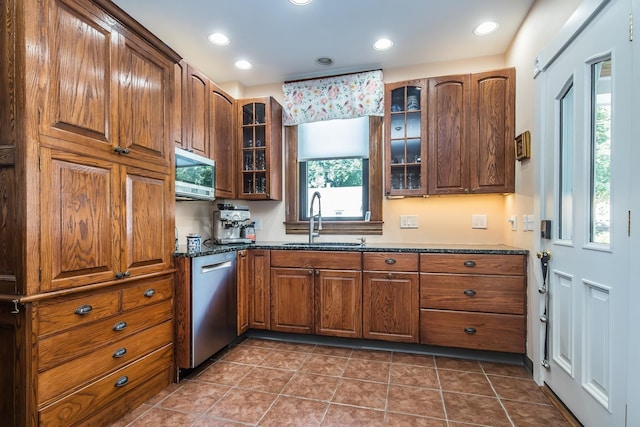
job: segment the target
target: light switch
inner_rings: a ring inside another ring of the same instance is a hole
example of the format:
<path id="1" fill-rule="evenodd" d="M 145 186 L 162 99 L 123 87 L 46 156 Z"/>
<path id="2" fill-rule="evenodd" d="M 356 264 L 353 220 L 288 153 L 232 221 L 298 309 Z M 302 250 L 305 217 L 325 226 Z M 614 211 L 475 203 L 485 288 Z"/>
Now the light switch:
<path id="1" fill-rule="evenodd" d="M 485 214 L 473 214 L 472 217 L 472 228 L 475 229 L 486 229 L 487 227 L 487 215 Z"/>
<path id="2" fill-rule="evenodd" d="M 511 227 L 512 231 L 517 231 L 517 217 L 516 215 L 509 217 L 508 222 L 512 223 L 511 224 Z"/>
<path id="3" fill-rule="evenodd" d="M 400 218 L 400 228 L 403 229 L 410 229 L 408 228 L 417 229 L 418 227 L 418 215 L 401 215 Z"/>

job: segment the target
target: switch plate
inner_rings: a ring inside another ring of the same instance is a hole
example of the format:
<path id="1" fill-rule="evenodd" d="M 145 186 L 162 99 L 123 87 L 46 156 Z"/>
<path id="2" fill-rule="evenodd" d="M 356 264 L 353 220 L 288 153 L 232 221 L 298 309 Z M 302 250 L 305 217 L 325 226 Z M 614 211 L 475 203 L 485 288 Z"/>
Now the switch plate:
<path id="1" fill-rule="evenodd" d="M 528 215 L 523 215 L 523 221 L 522 228 L 523 226 L 523 231 L 533 231 L 534 229 L 534 217 L 533 213 Z"/>
<path id="2" fill-rule="evenodd" d="M 517 231 L 517 217 L 518 216 L 514 215 L 510 217 L 508 221 L 509 222 L 511 223 L 511 230 L 513 231 Z"/>
<path id="3" fill-rule="evenodd" d="M 418 227 L 418 215 L 401 215 L 400 218 L 400 228 L 403 229 L 417 229 Z"/>
<path id="4" fill-rule="evenodd" d="M 472 228 L 475 229 L 486 229 L 487 227 L 487 215 L 485 214 L 473 214 L 472 217 Z"/>

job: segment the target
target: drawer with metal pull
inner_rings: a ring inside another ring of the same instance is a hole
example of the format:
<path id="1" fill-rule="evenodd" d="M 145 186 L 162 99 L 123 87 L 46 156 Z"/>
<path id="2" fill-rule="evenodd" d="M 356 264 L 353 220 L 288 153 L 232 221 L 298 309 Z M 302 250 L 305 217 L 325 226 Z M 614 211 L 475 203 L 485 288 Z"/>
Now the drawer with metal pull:
<path id="1" fill-rule="evenodd" d="M 492 313 L 477 313 L 454 311 L 420 309 L 420 344 L 507 352 L 520 353 L 525 353 L 525 316 L 521 315 L 498 314 Z"/>
<path id="2" fill-rule="evenodd" d="M 466 274 L 518 275 L 526 275 L 525 257 L 521 255 L 476 254 L 450 254 L 430 253 L 420 255 L 420 271 L 431 273 Z"/>
<path id="3" fill-rule="evenodd" d="M 417 253 L 376 252 L 374 253 L 363 253 L 363 270 L 368 271 L 393 271 L 416 272 L 418 271 L 419 254 Z"/>
<path id="4" fill-rule="evenodd" d="M 420 308 L 427 308 L 512 314 L 525 314 L 525 280 L 524 276 L 470 275 L 456 275 L 421 273 L 420 280 Z"/>
<path id="5" fill-rule="evenodd" d="M 46 338 L 39 341 L 39 369 L 42 371 L 71 359 L 91 352 L 97 347 L 125 338 L 135 333 L 172 318 L 173 314 L 172 300 L 166 300 L 158 304 L 127 312 L 117 316 L 105 319 Z"/>

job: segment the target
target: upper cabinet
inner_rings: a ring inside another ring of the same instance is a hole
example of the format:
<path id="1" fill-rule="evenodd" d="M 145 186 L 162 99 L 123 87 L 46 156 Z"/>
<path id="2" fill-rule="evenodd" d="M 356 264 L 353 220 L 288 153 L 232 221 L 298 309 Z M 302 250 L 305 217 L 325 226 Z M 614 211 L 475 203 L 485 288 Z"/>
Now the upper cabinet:
<path id="1" fill-rule="evenodd" d="M 239 145 L 239 154 L 237 164 L 240 170 L 237 195 L 238 199 L 263 200 L 282 200 L 282 107 L 273 97 L 265 97 L 264 98 L 244 99 L 238 102 L 238 121 L 240 128 L 238 137 Z"/>
<path id="2" fill-rule="evenodd" d="M 387 119 L 385 125 L 385 156 L 386 160 L 385 191 L 386 196 L 401 195 L 423 195 L 426 190 L 426 173 L 424 166 L 427 138 L 426 132 L 427 94 L 426 80 L 422 79 L 385 85 L 385 115 Z"/>
<path id="3" fill-rule="evenodd" d="M 515 178 L 514 136 L 515 70 L 511 68 L 479 73 L 436 77 L 386 85 L 385 140 L 386 170 L 385 192 L 389 196 L 410 196 L 456 194 L 503 193 L 514 192 Z"/>
<path id="4" fill-rule="evenodd" d="M 59 2 L 51 2 L 49 13 L 45 15 L 47 49 L 42 49 L 46 56 L 42 62 L 48 81 L 40 126 L 41 134 L 54 138 L 43 140 L 44 144 L 50 144 L 77 152 L 101 153 L 105 156 L 126 156 L 129 162 L 140 167 L 169 169 L 170 155 L 167 149 L 171 136 L 170 106 L 173 62 L 132 32 L 118 33 L 105 16 L 92 6 L 70 8 Z"/>
<path id="5" fill-rule="evenodd" d="M 210 157 L 216 161 L 215 193 L 216 197 L 223 198 L 235 198 L 235 183 L 236 179 L 235 168 L 235 113 L 236 103 L 234 99 L 213 83 L 210 83 L 210 109 L 209 113 L 210 125 Z"/>
<path id="6" fill-rule="evenodd" d="M 188 64 L 186 72 L 186 106 L 183 110 L 186 120 L 183 130 L 183 137 L 181 143 L 181 148 L 209 158 L 209 111 L 210 81 L 206 76 Z"/>
<path id="7" fill-rule="evenodd" d="M 472 193 L 507 193 L 515 191 L 515 147 L 514 143 L 515 115 L 515 68 L 510 68 L 471 75 L 471 114 L 474 120 L 469 137 L 470 173 L 470 187 Z"/>

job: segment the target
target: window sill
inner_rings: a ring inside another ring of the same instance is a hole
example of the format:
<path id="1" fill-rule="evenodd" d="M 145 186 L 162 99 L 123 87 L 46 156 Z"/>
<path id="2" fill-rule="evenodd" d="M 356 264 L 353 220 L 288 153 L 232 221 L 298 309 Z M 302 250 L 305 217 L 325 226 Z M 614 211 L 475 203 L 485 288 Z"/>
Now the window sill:
<path id="1" fill-rule="evenodd" d="M 321 234 L 334 235 L 338 234 L 355 235 L 382 235 L 382 231 L 383 221 L 323 221 Z M 308 234 L 309 230 L 309 223 L 305 221 L 297 221 L 295 222 L 285 222 L 286 234 Z"/>

